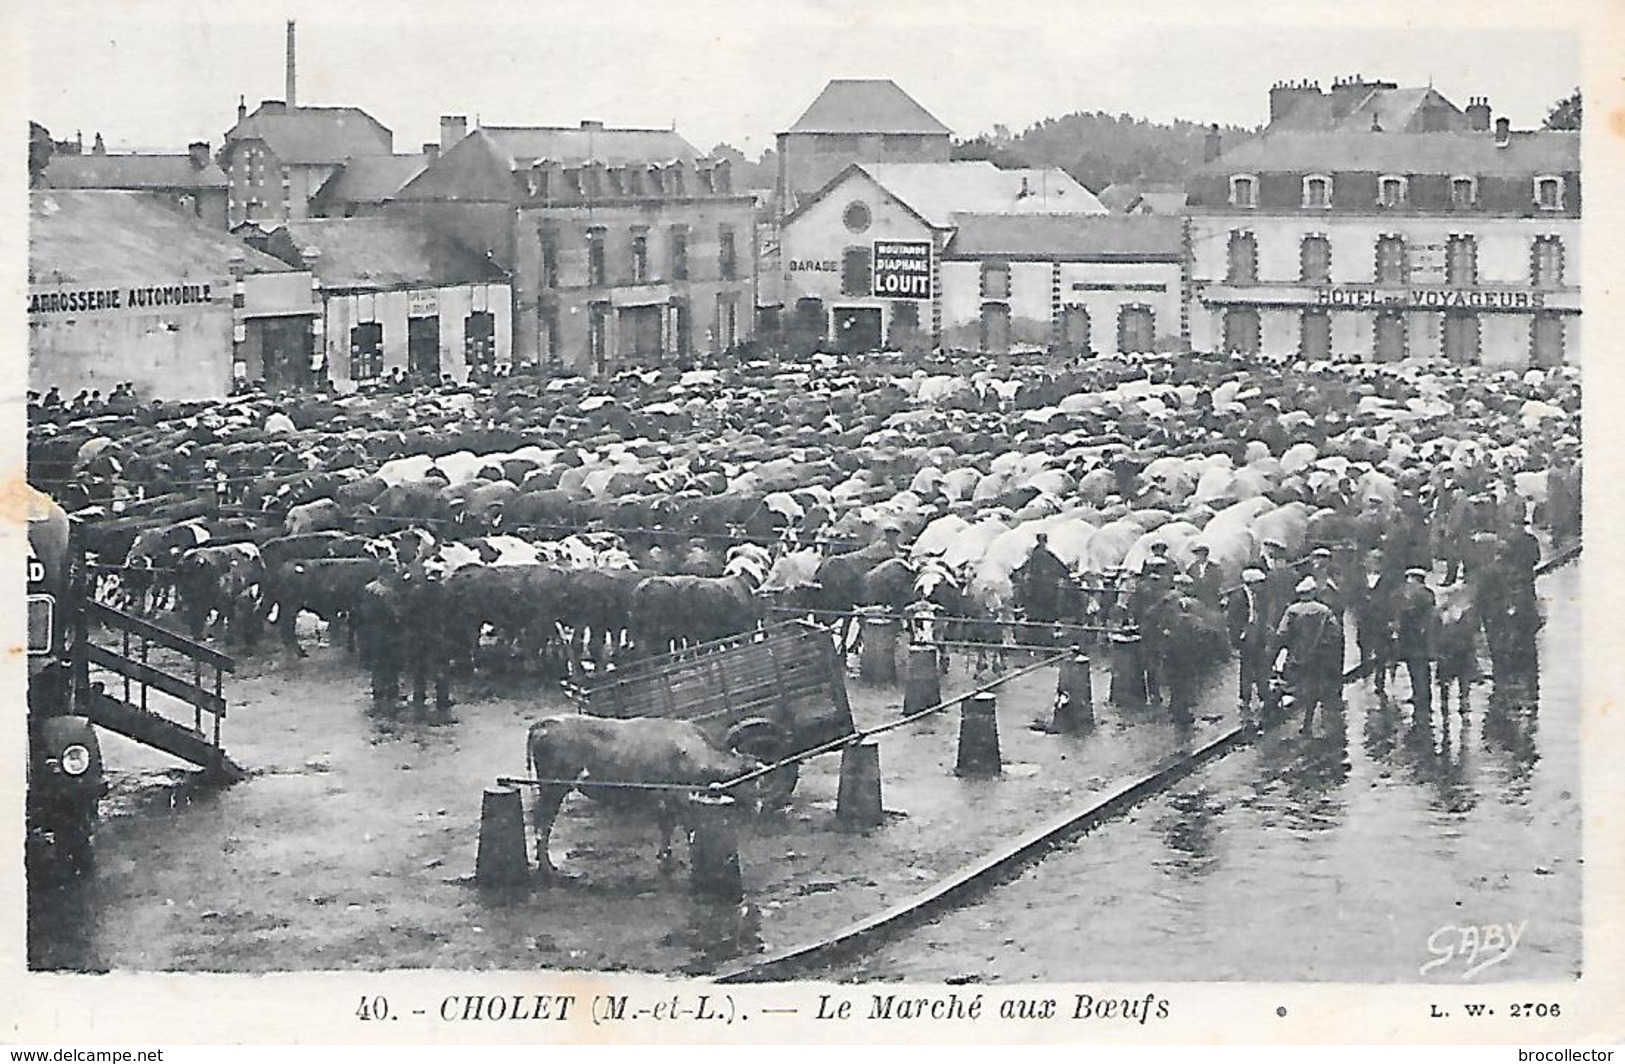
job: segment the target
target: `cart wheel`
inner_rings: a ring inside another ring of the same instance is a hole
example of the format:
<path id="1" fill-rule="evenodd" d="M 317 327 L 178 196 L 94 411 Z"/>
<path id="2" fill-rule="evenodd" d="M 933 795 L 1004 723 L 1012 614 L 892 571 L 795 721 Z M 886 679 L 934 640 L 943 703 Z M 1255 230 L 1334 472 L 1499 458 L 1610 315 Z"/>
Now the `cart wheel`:
<path id="1" fill-rule="evenodd" d="M 726 743 L 730 749 L 768 764 L 789 754 L 788 739 L 776 724 L 764 718 L 749 718 L 734 725 L 727 734 Z M 764 811 L 780 809 L 787 804 L 799 779 L 799 764 L 789 764 L 774 770 L 756 781 L 756 792 Z"/>

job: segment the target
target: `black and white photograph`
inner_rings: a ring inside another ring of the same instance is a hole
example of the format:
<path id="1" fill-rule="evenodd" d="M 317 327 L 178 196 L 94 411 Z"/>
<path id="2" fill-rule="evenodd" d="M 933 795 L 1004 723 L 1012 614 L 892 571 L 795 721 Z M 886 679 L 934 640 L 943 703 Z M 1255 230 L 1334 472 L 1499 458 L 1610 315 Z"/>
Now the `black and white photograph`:
<path id="1" fill-rule="evenodd" d="M 1181 983 L 1477 989 L 1491 1008 L 1556 1020 L 1599 948 L 1586 868 L 1588 704 L 1581 637 L 1612 605 L 1585 568 L 1582 502 L 1610 473 L 1586 471 L 1582 374 L 1614 357 L 1582 297 L 1582 8 L 1504 19 L 1354 20 L 1331 5 L 1274 6 L 897 3 L 494 5 L 63 3 L 25 5 L 27 190 L 9 255 L 28 264 L 12 388 L 26 429 L 27 593 L 26 771 L 17 812 L 21 964 L 30 976 L 581 972 L 657 978 L 684 988 L 694 1024 L 724 995 L 810 981 L 852 992 L 868 1020 L 942 1005 L 894 991 L 1135 984 L 1138 992 L 1062 994 L 1065 1015 L 1152 1027 L 1178 1009 Z M 596 1002 L 445 995 L 353 1001 L 346 982 L 332 1021 L 533 1019 Z M 832 1004 L 785 998 L 803 1021 Z M 1495 986 L 1540 984 L 1516 1005 Z M 1593 110 L 1624 137 L 1625 110 Z"/>

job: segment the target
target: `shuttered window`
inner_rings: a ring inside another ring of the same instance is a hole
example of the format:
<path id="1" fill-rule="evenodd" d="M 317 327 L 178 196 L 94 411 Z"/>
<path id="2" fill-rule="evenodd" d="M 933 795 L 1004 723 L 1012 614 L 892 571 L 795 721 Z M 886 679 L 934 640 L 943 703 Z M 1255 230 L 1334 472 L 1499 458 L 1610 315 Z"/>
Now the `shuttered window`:
<path id="1" fill-rule="evenodd" d="M 843 254 L 842 265 L 842 294 L 848 296 L 868 296 L 872 294 L 871 249 L 867 246 L 848 247 Z"/>

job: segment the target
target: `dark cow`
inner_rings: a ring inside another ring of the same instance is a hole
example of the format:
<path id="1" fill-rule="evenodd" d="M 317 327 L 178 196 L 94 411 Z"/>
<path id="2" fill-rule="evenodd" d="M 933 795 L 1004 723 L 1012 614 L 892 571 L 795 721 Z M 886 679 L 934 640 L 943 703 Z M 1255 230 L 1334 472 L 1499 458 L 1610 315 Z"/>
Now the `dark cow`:
<path id="1" fill-rule="evenodd" d="M 657 656 L 685 643 L 702 643 L 751 630 L 761 621 L 762 607 L 754 592 L 762 580 L 751 571 L 736 571 L 724 577 L 674 576 L 647 577 L 633 588 L 630 605 L 630 623 L 634 646 L 641 656 Z"/>
<path id="2" fill-rule="evenodd" d="M 673 784 L 685 789 L 612 791 L 585 787 L 586 796 L 653 812 L 662 840 L 658 854 L 663 869 L 671 859 L 671 832 L 685 818 L 688 788 L 699 789 L 740 776 L 760 765 L 753 758 L 714 747 L 699 728 L 691 722 L 658 718 L 605 719 L 573 714 L 545 718 L 530 727 L 527 742 L 527 765 L 534 778 L 558 782 L 539 785 L 534 810 L 538 872 L 547 880 L 558 874 L 548 852 L 552 828 L 564 799 L 580 780 L 645 784 Z"/>
<path id="3" fill-rule="evenodd" d="M 283 645 L 295 650 L 300 657 L 308 656 L 297 640 L 296 619 L 300 612 L 308 611 L 334 625 L 342 618 L 347 625 L 346 648 L 353 651 L 355 647 L 355 612 L 362 590 L 384 570 L 381 563 L 373 559 L 324 559 L 284 562 L 268 573 L 265 603 L 267 618 L 274 609 L 276 616 L 275 622 Z"/>
<path id="4" fill-rule="evenodd" d="M 371 540 L 338 531 L 324 531 L 311 534 L 280 536 L 260 544 L 261 555 L 267 569 L 272 570 L 286 562 L 322 558 L 358 558 L 370 556 L 368 549 Z"/>
<path id="5" fill-rule="evenodd" d="M 259 623 L 259 600 L 265 569 L 260 550 L 252 542 L 198 547 L 186 552 L 177 562 L 175 578 L 182 615 L 194 639 L 202 639 L 212 614 L 225 636 L 252 648 L 257 639 Z"/>

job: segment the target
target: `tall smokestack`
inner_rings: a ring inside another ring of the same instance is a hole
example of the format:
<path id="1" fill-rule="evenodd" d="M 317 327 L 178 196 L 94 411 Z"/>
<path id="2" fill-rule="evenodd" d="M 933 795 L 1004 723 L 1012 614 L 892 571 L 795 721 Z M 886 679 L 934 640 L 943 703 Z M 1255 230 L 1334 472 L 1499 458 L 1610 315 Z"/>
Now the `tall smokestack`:
<path id="1" fill-rule="evenodd" d="M 291 111 L 296 107 L 295 89 L 296 85 L 295 44 L 295 23 L 292 19 L 286 22 L 286 59 L 285 82 L 285 100 L 287 108 Z"/>

